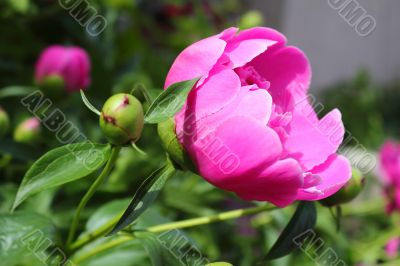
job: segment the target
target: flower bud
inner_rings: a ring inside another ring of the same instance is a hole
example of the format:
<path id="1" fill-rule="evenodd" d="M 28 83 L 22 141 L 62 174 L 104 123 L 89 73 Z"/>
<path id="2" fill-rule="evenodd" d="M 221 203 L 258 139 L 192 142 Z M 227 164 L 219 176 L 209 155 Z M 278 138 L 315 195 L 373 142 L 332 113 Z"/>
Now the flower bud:
<path id="1" fill-rule="evenodd" d="M 140 138 L 144 123 L 144 117 L 141 103 L 133 96 L 129 94 L 121 93 L 112 96 L 106 101 L 102 109 L 100 119 L 100 126 L 103 132 L 110 143 L 117 145 L 123 145 L 131 142 L 135 142 Z"/>
<path id="2" fill-rule="evenodd" d="M 49 47 L 42 52 L 37 62 L 35 70 L 35 79 L 37 84 L 45 90 L 50 86 L 51 90 L 54 94 L 54 90 L 61 86 L 65 91 L 70 92 L 79 91 L 80 89 L 84 89 L 90 84 L 90 62 L 89 57 L 86 51 L 79 47 L 66 47 L 58 45 L 54 45 Z"/>
<path id="3" fill-rule="evenodd" d="M 2 107 L 0 107 L 0 138 L 4 136 L 8 130 L 9 126 L 9 119 L 8 115 Z"/>
<path id="4" fill-rule="evenodd" d="M 14 132 L 14 140 L 21 143 L 30 144 L 39 140 L 41 135 L 41 127 L 40 122 L 37 118 L 33 117 L 25 120 L 17 126 L 17 127 Z"/>
<path id="5" fill-rule="evenodd" d="M 55 75 L 50 75 L 42 79 L 40 86 L 40 88 L 44 93 L 47 97 L 49 97 L 53 99 L 61 99 L 64 95 L 65 97 L 65 85 L 64 80 L 60 75 L 54 74 Z"/>
<path id="6" fill-rule="evenodd" d="M 360 171 L 356 169 L 352 169 L 352 177 L 338 192 L 331 196 L 320 201 L 321 204 L 327 207 L 329 207 L 342 204 L 347 203 L 351 201 L 361 192 L 363 188 L 365 183 L 365 179 L 362 175 Z"/>

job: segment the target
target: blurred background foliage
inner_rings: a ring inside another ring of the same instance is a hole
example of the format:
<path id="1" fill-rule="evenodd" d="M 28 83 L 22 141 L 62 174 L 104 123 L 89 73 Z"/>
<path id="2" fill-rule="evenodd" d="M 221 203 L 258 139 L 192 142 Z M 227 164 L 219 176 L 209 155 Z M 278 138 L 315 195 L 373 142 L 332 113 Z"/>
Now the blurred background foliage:
<path id="1" fill-rule="evenodd" d="M 118 92 L 129 92 L 138 83 L 155 90 L 161 89 L 169 67 L 179 52 L 193 42 L 231 26 L 246 28 L 263 24 L 263 16 L 257 11 L 248 9 L 244 2 L 237 0 L 194 1 L 138 0 L 95 0 L 89 2 L 108 22 L 106 30 L 97 37 L 91 37 L 55 0 L 0 0 L 0 89 L 12 86 L 33 86 L 33 73 L 35 62 L 42 49 L 52 44 L 79 45 L 89 52 L 92 62 L 92 84 L 85 94 L 98 109 L 111 94 Z M 327 111 L 337 107 L 341 110 L 346 128 L 362 145 L 371 150 L 376 150 L 387 136 L 400 136 L 399 104 L 400 98 L 400 84 L 377 85 L 370 79 L 367 71 L 360 70 L 352 80 L 341 81 L 321 91 L 317 96 Z M 395 215 L 388 219 L 380 201 L 379 181 L 369 175 L 367 187 L 355 202 L 344 205 L 340 232 L 336 232 L 336 223 L 329 209 L 319 206 L 316 232 L 324 242 L 324 249 L 332 248 L 349 266 L 362 261 L 369 263 L 387 260 L 383 247 L 399 218 Z M 251 266 L 260 261 L 276 239 L 293 212 L 291 207 L 282 210 L 226 222 L 193 228 L 181 231 L 211 261 L 229 261 L 234 265 Z M 147 126 L 138 145 L 149 155 L 145 158 L 129 148 L 123 149 L 114 171 L 83 213 L 80 231 L 90 231 L 125 208 L 139 183 L 162 163 L 164 156 L 154 127 Z M 241 201 L 229 193 L 218 190 L 195 175 L 180 172 L 169 181 L 156 203 L 138 221 L 139 228 L 164 222 L 200 216 L 253 205 Z M 41 142 L 30 145 L 15 144 L 12 138 L 12 129 L 24 118 L 31 115 L 19 102 L 18 97 L 0 98 L 0 103 L 10 116 L 11 129 L 0 143 L 0 215 L 7 215 L 15 196 L 19 183 L 31 163 L 46 151 L 59 145 L 54 135 L 44 129 Z M 30 210 L 48 218 L 57 229 L 58 235 L 55 239 L 64 239 L 75 209 L 80 199 L 94 178 L 89 177 L 53 191 L 43 192 L 24 203 L 20 210 Z M 54 108 L 60 108 L 73 123 L 92 141 L 105 142 L 98 126 L 98 118 L 85 108 L 78 93 L 54 103 Z M 150 261 L 142 245 L 135 240 L 126 244 L 95 256 L 81 265 L 112 265 L 120 266 L 149 265 Z M 291 255 L 265 265 L 317 265 L 311 249 L 307 254 L 299 250 Z M 42 265 L 33 255 L 26 251 L 20 254 L 13 254 L 13 259 L 6 265 Z M 108 240 L 101 239 L 93 243 L 92 247 Z M 8 258 L 10 254 L 0 253 L 0 258 Z"/>

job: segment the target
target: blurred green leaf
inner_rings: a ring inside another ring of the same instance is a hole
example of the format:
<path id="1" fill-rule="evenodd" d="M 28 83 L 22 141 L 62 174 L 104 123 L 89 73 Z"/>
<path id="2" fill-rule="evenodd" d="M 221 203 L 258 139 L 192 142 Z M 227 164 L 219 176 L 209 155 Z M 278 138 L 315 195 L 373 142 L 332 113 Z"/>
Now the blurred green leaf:
<path id="1" fill-rule="evenodd" d="M 9 3 L 14 10 L 18 12 L 25 13 L 28 11 L 30 3 L 30 0 L 8 0 Z"/>
<path id="2" fill-rule="evenodd" d="M 176 256 L 176 252 L 174 255 L 173 251 L 166 248 L 170 245 L 164 245 L 164 242 L 157 238 L 155 234 L 148 232 L 138 232 L 134 234 L 140 239 L 140 240 L 148 254 L 151 260 L 153 266 L 171 266 L 184 265 Z M 193 264 L 184 264 L 189 266 Z"/>
<path id="3" fill-rule="evenodd" d="M 171 161 L 168 158 L 165 165 L 154 172 L 148 177 L 144 180 L 135 193 L 131 202 L 125 212 L 121 218 L 112 230 L 108 235 L 112 235 L 116 233 L 136 220 L 154 201 L 163 187 L 168 178 L 175 174 L 176 171 Z"/>
<path id="4" fill-rule="evenodd" d="M 0 100 L 1 98 L 12 97 L 17 97 L 24 96 L 28 95 L 33 92 L 36 88 L 32 87 L 24 86 L 10 86 L 0 89 Z"/>
<path id="5" fill-rule="evenodd" d="M 279 258 L 287 255 L 297 247 L 298 247 L 294 241 L 295 238 L 300 236 L 305 233 L 309 230 L 314 228 L 316 221 L 317 217 L 316 208 L 313 202 L 300 202 L 295 212 L 290 221 L 283 231 L 266 256 L 266 260 L 271 260 Z"/>
<path id="6" fill-rule="evenodd" d="M 49 219 L 33 212 L 18 212 L 11 214 L 0 214 L 0 257 L 1 265 L 6 265 L 10 266 L 15 265 L 38 265 L 41 259 L 36 256 L 43 256 L 47 259 L 45 251 L 52 246 L 56 246 L 56 229 Z M 24 263 L 27 259 L 29 257 L 30 264 Z"/>
<path id="7" fill-rule="evenodd" d="M 24 177 L 16 197 L 13 207 L 13 210 L 27 198 L 37 193 L 47 189 L 57 187 L 84 177 L 92 173 L 101 167 L 109 158 L 111 149 L 110 145 L 87 143 L 78 143 L 63 146 L 50 151 L 37 160 L 28 171 Z"/>
<path id="8" fill-rule="evenodd" d="M 164 121 L 170 117 L 174 116 L 183 106 L 185 102 L 190 91 L 194 86 L 200 78 L 196 78 L 191 80 L 180 82 L 173 84 L 161 93 L 155 100 L 151 105 L 147 112 L 145 116 L 145 122 L 152 124 L 157 123 Z"/>

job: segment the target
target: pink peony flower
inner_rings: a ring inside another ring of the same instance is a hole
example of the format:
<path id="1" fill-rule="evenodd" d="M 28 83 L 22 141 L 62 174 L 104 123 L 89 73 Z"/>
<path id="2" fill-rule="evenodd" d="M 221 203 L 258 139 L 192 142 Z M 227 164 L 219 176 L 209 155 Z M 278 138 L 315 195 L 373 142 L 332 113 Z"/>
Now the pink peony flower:
<path id="1" fill-rule="evenodd" d="M 66 47 L 58 45 L 54 45 L 45 49 L 41 54 L 36 64 L 35 74 L 35 78 L 39 85 L 45 78 L 52 76 L 60 76 L 64 81 L 67 92 L 72 92 L 87 88 L 90 83 L 90 60 L 86 51 L 79 47 Z"/>
<path id="2" fill-rule="evenodd" d="M 397 257 L 399 249 L 400 243 L 400 238 L 396 237 L 388 241 L 388 242 L 385 247 L 385 250 L 388 257 L 393 258 Z"/>
<path id="3" fill-rule="evenodd" d="M 387 140 L 382 147 L 379 153 L 380 165 L 380 170 L 382 178 L 385 188 L 385 195 L 388 201 L 386 208 L 387 213 L 391 213 L 396 210 L 400 210 L 400 144 L 399 144 L 392 140 Z"/>
<path id="4" fill-rule="evenodd" d="M 309 87 L 311 76 L 310 64 L 304 53 L 295 47 L 286 46 L 286 39 L 282 34 L 272 29 L 260 27 L 237 32 L 237 28 L 230 28 L 217 35 L 202 40 L 189 46 L 177 57 L 170 70 L 166 79 L 165 88 L 174 83 L 199 77 L 201 78 L 189 94 L 186 104 L 175 117 L 177 137 L 194 162 L 199 173 L 209 182 L 222 189 L 234 192 L 244 200 L 268 201 L 280 207 L 286 206 L 297 200 L 320 200 L 337 192 L 351 177 L 351 168 L 348 160 L 335 153 L 343 139 L 344 129 L 341 119 L 341 113 L 335 109 L 320 120 L 307 100 L 307 91 Z"/>

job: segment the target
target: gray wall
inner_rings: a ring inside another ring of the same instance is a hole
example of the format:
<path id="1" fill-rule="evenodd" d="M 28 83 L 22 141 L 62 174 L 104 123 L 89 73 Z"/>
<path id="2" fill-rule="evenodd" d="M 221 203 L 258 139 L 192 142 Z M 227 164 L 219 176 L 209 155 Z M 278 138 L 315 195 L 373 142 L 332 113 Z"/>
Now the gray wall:
<path id="1" fill-rule="evenodd" d="M 289 38 L 289 44 L 296 45 L 306 52 L 311 61 L 313 69 L 313 89 L 319 89 L 341 80 L 353 77 L 359 68 L 365 68 L 370 71 L 375 81 L 379 83 L 387 83 L 400 78 L 400 1 L 394 0 L 358 0 L 359 4 L 376 20 L 376 28 L 370 35 L 363 37 L 358 35 L 355 29 L 348 24 L 339 14 L 339 10 L 335 10 L 328 4 L 328 0 L 255 0 L 250 3 L 251 8 L 255 8 L 263 12 L 267 26 L 275 26 Z"/>

